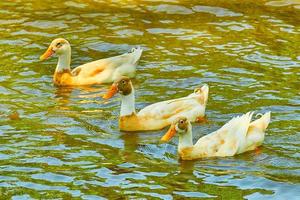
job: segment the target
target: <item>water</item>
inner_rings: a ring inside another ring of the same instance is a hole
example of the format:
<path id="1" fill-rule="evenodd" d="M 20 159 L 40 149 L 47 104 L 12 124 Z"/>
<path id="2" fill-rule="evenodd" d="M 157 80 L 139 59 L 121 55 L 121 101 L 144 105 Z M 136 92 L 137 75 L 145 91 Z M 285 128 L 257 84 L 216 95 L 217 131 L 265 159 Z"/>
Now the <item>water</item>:
<path id="1" fill-rule="evenodd" d="M 153 1 L 114 1 L 110 3 L 104 1 L 48 1 L 21 0 L 17 1 L 1 1 L 0 6 L 0 81 L 0 189 L 1 199 L 121 199 L 125 194 L 131 199 L 139 198 L 176 199 L 188 198 L 223 199 L 297 199 L 300 195 L 300 145 L 299 141 L 300 101 L 299 95 L 300 71 L 300 2 L 295 0 L 265 1 L 183 1 L 175 0 Z M 229 158 L 205 159 L 191 162 L 179 161 L 176 153 L 177 138 L 166 144 L 159 144 L 159 139 L 166 130 L 147 133 L 119 133 L 117 123 L 120 105 L 118 96 L 107 102 L 100 97 L 110 85 L 72 88 L 59 88 L 52 85 L 52 77 L 57 59 L 40 62 L 39 58 L 52 40 L 58 37 L 63 37 L 69 40 L 72 46 L 72 67 L 86 62 L 127 52 L 132 47 L 139 45 L 145 49 L 134 81 L 138 109 L 154 102 L 187 95 L 197 86 L 207 82 L 210 86 L 210 94 L 207 112 L 209 123 L 194 126 L 194 140 L 220 127 L 233 116 L 252 110 L 260 112 L 272 111 L 272 118 L 263 147 L 256 151 Z"/>

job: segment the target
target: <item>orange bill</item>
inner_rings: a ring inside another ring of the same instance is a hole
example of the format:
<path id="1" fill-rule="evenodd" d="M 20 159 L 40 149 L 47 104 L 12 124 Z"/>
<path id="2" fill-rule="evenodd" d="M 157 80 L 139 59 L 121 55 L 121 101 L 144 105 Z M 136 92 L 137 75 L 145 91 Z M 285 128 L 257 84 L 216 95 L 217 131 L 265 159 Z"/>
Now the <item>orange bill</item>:
<path id="1" fill-rule="evenodd" d="M 107 93 L 104 95 L 103 96 L 104 99 L 109 99 L 113 97 L 118 91 L 117 85 L 116 84 L 112 84 L 112 85 Z"/>
<path id="2" fill-rule="evenodd" d="M 168 142 L 176 133 L 175 125 L 173 123 L 167 132 L 161 139 L 161 141 L 166 142 Z"/>
<path id="3" fill-rule="evenodd" d="M 50 46 L 42 56 L 40 56 L 40 60 L 45 60 L 52 56 L 55 52 L 53 50 L 51 46 Z"/>

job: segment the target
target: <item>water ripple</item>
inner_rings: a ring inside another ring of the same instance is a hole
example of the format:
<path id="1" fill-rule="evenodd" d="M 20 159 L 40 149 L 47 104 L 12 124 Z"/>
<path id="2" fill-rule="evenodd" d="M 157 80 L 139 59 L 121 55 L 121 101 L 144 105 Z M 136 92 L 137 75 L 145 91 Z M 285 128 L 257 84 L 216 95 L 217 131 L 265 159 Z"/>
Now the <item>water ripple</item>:
<path id="1" fill-rule="evenodd" d="M 14 1 L 1 1 L 0 42 L 1 73 L 0 78 L 0 189 L 2 199 L 119 199 L 121 193 L 131 199 L 175 199 L 192 198 L 225 199 L 231 196 L 250 199 L 266 198 L 295 200 L 299 193 L 299 102 L 299 68 L 300 64 L 299 45 L 299 2 L 286 0 L 276 0 L 240 2 L 210 2 L 166 0 L 162 1 L 116 1 L 108 3 L 104 0 L 93 1 L 71 0 L 54 3 L 49 1 L 18 0 Z M 143 133 L 121 133 L 118 128 L 118 116 L 120 109 L 120 100 L 118 96 L 106 102 L 101 97 L 110 85 L 73 88 L 59 88 L 51 84 L 57 57 L 40 63 L 39 58 L 53 38 L 66 37 L 72 45 L 72 67 L 94 60 L 128 52 L 132 47 L 141 46 L 144 50 L 137 72 L 137 76 L 133 81 L 136 91 L 136 104 L 137 110 L 155 102 L 187 95 L 204 83 L 210 84 L 210 96 L 206 113 L 209 123 L 193 126 L 194 140 L 216 130 L 233 117 L 251 110 L 259 112 L 272 111 L 272 120 L 267 132 L 264 144 L 259 150 L 230 158 L 204 159 L 196 161 L 179 161 L 177 154 L 177 138 L 166 144 L 159 144 L 159 139 L 166 130 Z"/>

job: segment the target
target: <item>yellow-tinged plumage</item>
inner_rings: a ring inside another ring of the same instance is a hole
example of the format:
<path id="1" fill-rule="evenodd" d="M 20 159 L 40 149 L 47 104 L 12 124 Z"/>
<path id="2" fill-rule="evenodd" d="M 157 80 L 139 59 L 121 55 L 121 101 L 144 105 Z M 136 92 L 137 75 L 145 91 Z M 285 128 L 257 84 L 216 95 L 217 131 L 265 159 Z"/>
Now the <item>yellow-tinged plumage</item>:
<path id="1" fill-rule="evenodd" d="M 267 112 L 258 119 L 252 122 L 251 121 L 252 116 L 254 112 L 249 112 L 241 116 L 236 117 L 232 119 L 222 127 L 218 130 L 201 138 L 193 146 L 192 137 L 192 127 L 188 119 L 184 117 L 181 117 L 174 122 L 171 126 L 167 133 L 162 137 L 161 141 L 168 141 L 177 133 L 179 134 L 179 138 L 178 151 L 180 158 L 184 160 L 190 160 L 208 157 L 222 157 L 231 156 L 255 149 L 263 143 L 266 128 L 267 128 L 270 121 L 271 112 Z"/>
<path id="2" fill-rule="evenodd" d="M 142 52 L 142 48 L 133 48 L 130 53 L 126 53 L 118 56 L 102 59 L 84 64 L 79 66 L 72 70 L 71 70 L 70 66 L 71 58 L 71 47 L 68 41 L 62 38 L 59 38 L 52 41 L 50 45 L 44 54 L 39 59 L 44 60 L 56 54 L 57 54 L 59 58 L 57 66 L 53 78 L 54 84 L 59 85 L 90 85 L 95 84 L 110 83 L 118 79 L 122 76 L 134 77 L 136 70 L 136 66 L 141 56 Z"/>
<path id="3" fill-rule="evenodd" d="M 159 102 L 148 106 L 136 113 L 135 108 L 135 104 L 134 89 L 131 81 L 128 77 L 123 77 L 115 82 L 107 93 L 103 98 L 108 99 L 120 92 L 122 101 L 121 106 L 121 110 L 120 114 L 119 123 L 120 130 L 129 131 L 136 131 L 157 130 L 161 129 L 169 125 L 179 116 L 184 116 L 193 122 L 198 120 L 204 117 L 206 105 L 208 97 L 209 88 L 206 84 L 200 88 L 195 89 L 194 93 L 191 94 L 185 97 L 176 99 Z"/>

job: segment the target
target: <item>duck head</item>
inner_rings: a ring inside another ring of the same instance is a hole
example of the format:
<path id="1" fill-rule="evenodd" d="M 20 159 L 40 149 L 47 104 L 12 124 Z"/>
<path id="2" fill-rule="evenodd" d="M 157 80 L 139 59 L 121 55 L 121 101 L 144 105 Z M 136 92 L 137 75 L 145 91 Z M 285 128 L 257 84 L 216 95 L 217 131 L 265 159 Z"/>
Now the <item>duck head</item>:
<path id="1" fill-rule="evenodd" d="M 65 39 L 61 38 L 57 38 L 52 41 L 45 53 L 41 56 L 40 55 L 40 60 L 45 60 L 51 57 L 56 54 L 59 56 L 61 55 L 70 54 L 71 50 L 71 47 L 69 42 Z"/>
<path id="2" fill-rule="evenodd" d="M 180 117 L 172 123 L 168 131 L 167 132 L 161 139 L 162 142 L 167 142 L 172 138 L 173 138 L 176 133 L 177 133 L 181 136 L 183 136 L 188 133 L 191 129 L 191 124 L 187 118 L 185 117 Z"/>
<path id="3" fill-rule="evenodd" d="M 105 99 L 109 99 L 113 97 L 116 93 L 120 93 L 122 96 L 126 96 L 130 95 L 133 91 L 133 86 L 131 81 L 130 78 L 124 76 L 114 82 L 111 86 L 107 93 L 102 97 Z"/>

